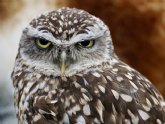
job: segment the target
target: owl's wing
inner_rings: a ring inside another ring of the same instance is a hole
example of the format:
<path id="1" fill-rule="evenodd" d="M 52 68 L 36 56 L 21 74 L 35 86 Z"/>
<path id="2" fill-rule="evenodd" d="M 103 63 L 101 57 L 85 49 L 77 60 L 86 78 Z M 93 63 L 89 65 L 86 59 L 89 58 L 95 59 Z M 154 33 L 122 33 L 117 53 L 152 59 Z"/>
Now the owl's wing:
<path id="1" fill-rule="evenodd" d="M 100 87 L 99 85 L 100 84 L 95 85 L 100 91 L 99 90 L 100 95 L 100 99 L 104 107 L 104 111 L 102 117 L 104 114 L 104 123 L 109 121 L 109 123 L 127 123 L 140 123 L 152 124 L 165 123 L 165 110 L 163 97 L 161 95 L 153 85 L 146 78 L 136 71 L 127 65 L 123 63 L 117 63 L 113 66 L 103 71 L 105 72 L 94 74 L 98 77 L 100 75 L 99 79 L 98 79 L 92 82 L 102 82 L 102 83 Z M 102 81 L 101 80 L 102 77 Z"/>

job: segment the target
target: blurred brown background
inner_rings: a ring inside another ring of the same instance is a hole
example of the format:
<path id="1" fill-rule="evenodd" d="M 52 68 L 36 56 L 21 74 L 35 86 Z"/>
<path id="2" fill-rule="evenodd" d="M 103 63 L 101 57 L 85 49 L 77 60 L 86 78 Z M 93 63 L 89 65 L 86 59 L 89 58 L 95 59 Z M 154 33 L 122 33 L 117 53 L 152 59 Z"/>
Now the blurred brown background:
<path id="1" fill-rule="evenodd" d="M 109 26 L 117 55 L 125 62 L 135 68 L 152 81 L 159 90 L 165 97 L 165 0 L 102 0 L 98 1 L 94 0 L 85 0 L 81 1 L 75 0 L 0 0 L 0 41 L 1 45 L 0 54 L 1 61 L 0 62 L 0 89 L 4 89 L 4 87 L 7 89 L 5 94 L 10 96 L 0 96 L 0 107 L 3 106 L 2 101 L 6 98 L 12 97 L 12 86 L 10 78 L 10 75 L 14 61 L 17 50 L 18 44 L 22 29 L 26 26 L 31 19 L 41 13 L 58 8 L 62 6 L 66 6 L 79 8 L 83 9 L 100 18 Z M 2 118 L 0 112 L 0 124 Z M 6 92 L 9 90 L 11 92 Z"/>

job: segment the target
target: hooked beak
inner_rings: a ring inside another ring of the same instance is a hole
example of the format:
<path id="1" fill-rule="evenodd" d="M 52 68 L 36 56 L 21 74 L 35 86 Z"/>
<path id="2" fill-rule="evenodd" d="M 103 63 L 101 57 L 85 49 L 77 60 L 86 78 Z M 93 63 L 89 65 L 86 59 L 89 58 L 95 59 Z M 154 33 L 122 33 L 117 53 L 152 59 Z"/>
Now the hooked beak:
<path id="1" fill-rule="evenodd" d="M 61 58 L 60 65 L 60 69 L 62 74 L 64 74 L 65 71 L 68 66 L 68 63 L 67 65 L 66 60 L 67 56 L 66 51 L 62 51 L 60 57 Z"/>

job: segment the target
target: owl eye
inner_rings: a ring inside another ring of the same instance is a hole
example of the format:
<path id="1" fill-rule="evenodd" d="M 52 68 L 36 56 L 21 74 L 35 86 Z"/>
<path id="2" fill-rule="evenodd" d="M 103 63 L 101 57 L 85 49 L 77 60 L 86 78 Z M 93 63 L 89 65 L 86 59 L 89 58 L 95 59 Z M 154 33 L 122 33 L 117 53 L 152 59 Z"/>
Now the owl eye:
<path id="1" fill-rule="evenodd" d="M 35 39 L 35 42 L 38 47 L 44 49 L 48 48 L 51 44 L 51 42 L 47 40 L 43 39 Z"/>
<path id="2" fill-rule="evenodd" d="M 83 47 L 88 48 L 89 48 L 93 46 L 95 42 L 94 40 L 87 40 L 85 41 L 80 42 L 77 44 Z"/>

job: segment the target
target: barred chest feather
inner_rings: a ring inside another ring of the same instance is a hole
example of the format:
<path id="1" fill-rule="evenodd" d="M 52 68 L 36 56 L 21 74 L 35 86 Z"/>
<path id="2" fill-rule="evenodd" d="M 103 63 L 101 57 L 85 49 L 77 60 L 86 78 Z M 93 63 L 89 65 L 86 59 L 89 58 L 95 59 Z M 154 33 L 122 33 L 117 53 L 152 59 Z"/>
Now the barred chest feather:
<path id="1" fill-rule="evenodd" d="M 161 124 L 165 123 L 165 117 L 164 102 L 162 97 L 159 93 L 154 87 L 147 79 L 137 72 L 128 66 L 122 63 L 117 63 L 103 69 L 93 70 L 86 72 L 82 72 L 70 77 L 58 77 L 48 76 L 41 74 L 29 72 L 21 70 L 14 71 L 12 75 L 13 80 L 15 89 L 15 103 L 17 114 L 18 119 L 20 124 L 144 124 Z"/>

